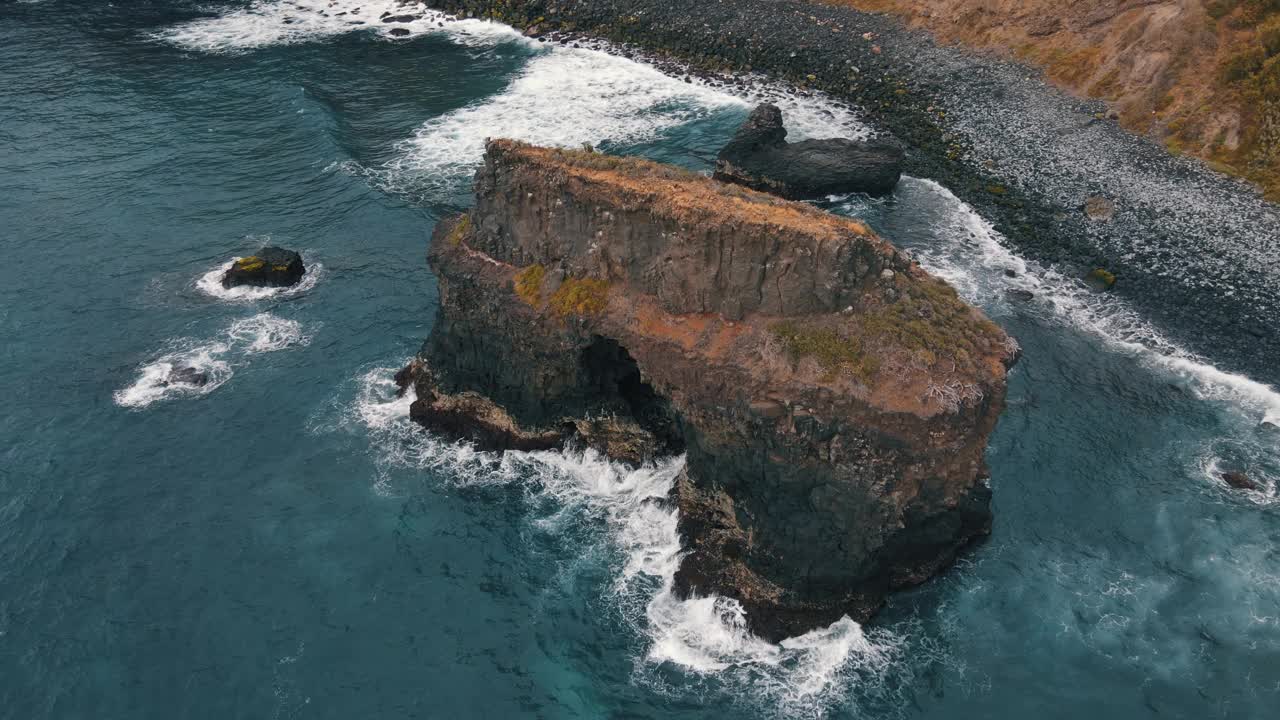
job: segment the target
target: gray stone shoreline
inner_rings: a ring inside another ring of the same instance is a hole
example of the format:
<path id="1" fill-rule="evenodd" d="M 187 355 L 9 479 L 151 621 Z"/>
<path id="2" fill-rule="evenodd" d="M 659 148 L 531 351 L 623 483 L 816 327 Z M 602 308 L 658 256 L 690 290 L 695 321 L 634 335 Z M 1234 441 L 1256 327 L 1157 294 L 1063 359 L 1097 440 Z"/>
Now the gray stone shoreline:
<path id="1" fill-rule="evenodd" d="M 1118 276 L 1114 290 L 1174 341 L 1224 367 L 1269 383 L 1280 380 L 1280 211 L 1247 183 L 1215 173 L 1198 162 L 1168 155 L 1161 146 L 1130 134 L 1105 118 L 1102 104 L 1066 97 L 1025 67 L 934 44 L 925 34 L 904 29 L 894 18 L 796 0 L 723 0 L 695 4 L 645 0 L 429 0 L 428 4 L 456 15 L 493 18 L 540 36 L 582 33 L 669 58 L 702 73 L 758 72 L 856 104 L 874 126 L 907 146 L 906 173 L 940 182 L 990 220 L 1021 255 L 1080 277 L 1100 266 Z M 1117 209 L 1110 220 L 1091 219 L 1084 211 L 1085 202 L 1098 195 L 1109 199 Z"/>

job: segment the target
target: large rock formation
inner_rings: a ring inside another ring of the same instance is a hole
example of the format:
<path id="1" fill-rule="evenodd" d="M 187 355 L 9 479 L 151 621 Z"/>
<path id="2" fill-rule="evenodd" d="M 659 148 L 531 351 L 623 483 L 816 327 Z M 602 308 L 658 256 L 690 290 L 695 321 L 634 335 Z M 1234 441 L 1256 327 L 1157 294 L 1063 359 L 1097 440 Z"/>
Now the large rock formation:
<path id="1" fill-rule="evenodd" d="M 990 517 L 983 449 L 1004 403 L 1005 374 L 1017 347 L 1001 330 L 861 223 L 649 161 L 491 141 L 476 180 L 476 206 L 470 213 L 437 226 L 428 258 L 440 281 L 441 303 L 435 330 L 399 380 L 416 391 L 411 415 L 425 424 L 488 448 L 550 448 L 573 440 L 631 462 L 684 451 L 688 462 L 675 490 L 687 554 L 676 577 L 677 590 L 689 595 L 717 593 L 739 599 L 756 634 L 775 640 L 829 623 L 846 614 L 863 621 L 897 588 L 919 583 L 948 565 L 963 546 L 988 532 Z"/>
<path id="2" fill-rule="evenodd" d="M 773 193 L 791 199 L 818 199 L 829 195 L 857 192 L 879 195 L 890 193 L 901 178 L 903 152 L 897 146 L 883 142 L 869 142 L 846 139 L 814 139 L 788 144 L 781 110 L 773 104 L 762 104 L 755 109 L 718 156 L 714 178 Z"/>

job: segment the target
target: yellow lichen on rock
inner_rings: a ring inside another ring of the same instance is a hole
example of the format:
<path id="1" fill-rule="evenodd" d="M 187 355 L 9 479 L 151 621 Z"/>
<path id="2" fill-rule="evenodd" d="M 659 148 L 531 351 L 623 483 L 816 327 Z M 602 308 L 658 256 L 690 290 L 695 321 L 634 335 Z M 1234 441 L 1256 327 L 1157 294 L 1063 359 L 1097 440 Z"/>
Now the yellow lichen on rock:
<path id="1" fill-rule="evenodd" d="M 515 292 L 523 301 L 532 306 L 536 307 L 540 305 L 542 287 L 545 276 L 545 268 L 538 263 L 525 268 L 516 275 L 514 285 Z"/>
<path id="2" fill-rule="evenodd" d="M 607 306 L 608 281 L 586 278 L 568 278 L 560 285 L 550 298 L 550 306 L 555 313 L 562 317 L 570 315 L 588 316 L 601 314 Z"/>
<path id="3" fill-rule="evenodd" d="M 448 238 L 449 243 L 456 246 L 460 244 L 467 233 L 469 232 L 471 223 L 470 219 L 470 215 L 463 215 L 456 223 L 449 233 Z"/>

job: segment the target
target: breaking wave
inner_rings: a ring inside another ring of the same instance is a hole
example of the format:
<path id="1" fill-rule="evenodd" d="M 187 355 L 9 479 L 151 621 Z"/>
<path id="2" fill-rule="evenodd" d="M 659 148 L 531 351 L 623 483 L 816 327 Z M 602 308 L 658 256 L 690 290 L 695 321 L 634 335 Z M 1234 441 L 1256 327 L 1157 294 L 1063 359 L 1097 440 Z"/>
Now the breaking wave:
<path id="1" fill-rule="evenodd" d="M 139 367 L 137 377 L 132 384 L 115 392 L 112 397 L 118 405 L 128 408 L 143 408 L 157 401 L 207 395 L 226 383 L 234 375 L 234 365 L 230 358 L 238 354 L 244 356 L 308 344 L 310 340 L 298 322 L 263 313 L 233 322 L 220 339 L 206 342 L 183 340 L 173 343 L 176 348 Z"/>
<path id="2" fill-rule="evenodd" d="M 681 554 L 676 509 L 665 501 L 685 463 L 683 456 L 635 469 L 613 462 L 594 451 L 480 453 L 468 444 L 442 441 L 411 421 L 407 415 L 413 392 L 397 397 L 391 368 L 376 368 L 357 378 L 358 394 L 348 415 L 369 434 L 379 461 L 396 467 L 441 470 L 446 481 L 464 486 L 520 483 L 530 493 L 536 512 L 530 523 L 559 537 L 572 534 L 563 525 L 588 517 L 604 521 L 608 542 L 618 556 L 616 573 L 605 597 L 647 647 L 637 659 L 636 680 L 664 692 L 703 694 L 717 691 L 728 702 L 764 703 L 780 716 L 817 715 L 851 695 L 872 696 L 887 692 L 885 679 L 891 671 L 908 672 L 903 661 L 904 640 L 887 630 L 868 630 L 848 619 L 774 645 L 749 633 L 738 601 L 717 596 L 681 600 L 672 589 Z M 683 687 L 672 687 L 672 668 L 684 675 Z"/>
<path id="3" fill-rule="evenodd" d="M 260 0 L 245 7 L 211 17 L 193 20 L 155 33 L 157 39 L 185 49 L 209 53 L 241 53 L 264 47 L 312 42 L 353 32 L 369 32 L 390 40 L 429 34 L 443 34 L 455 42 L 468 45 L 489 45 L 501 42 L 532 42 L 512 28 L 498 23 L 478 20 L 459 20 L 440 12 L 428 9 L 421 3 L 403 3 L 396 0 L 284 0 L 266 1 Z"/>
<path id="4" fill-rule="evenodd" d="M 566 147 L 592 143 L 634 144 L 656 138 L 661 132 L 728 107 L 744 107 L 744 102 L 701 85 L 682 82 L 653 68 L 608 53 L 590 49 L 558 48 L 531 57 L 524 69 L 500 95 L 429 120 L 400 149 L 400 156 L 387 165 L 392 184 L 412 190 L 421 184 L 450 186 L 470 175 L 482 155 L 486 138 L 510 138 L 545 145 Z"/>
<path id="5" fill-rule="evenodd" d="M 206 272 L 197 279 L 195 285 L 200 292 L 217 299 L 230 302 L 248 302 L 277 297 L 288 297 L 305 293 L 314 288 L 324 273 L 324 265 L 317 263 L 309 264 L 302 278 L 297 284 L 287 287 L 265 287 L 241 286 L 226 288 L 221 285 L 222 277 L 240 257 L 233 258 Z"/>
<path id="6" fill-rule="evenodd" d="M 720 78 L 676 77 L 646 64 L 617 55 L 607 43 L 593 43 L 591 47 L 552 46 L 531 57 L 521 72 L 501 94 L 429 120 L 398 147 L 398 157 L 381 169 L 382 183 L 389 191 L 415 193 L 453 189 L 470 177 L 482 156 L 486 138 L 506 138 L 559 147 L 576 147 L 585 144 L 633 145 L 658 139 L 665 132 L 693 122 L 714 118 L 726 112 L 742 113 L 755 104 L 769 101 L 782 108 L 791 140 L 819 137 L 867 137 L 871 132 L 853 109 L 818 93 L 803 93 L 755 78 L 732 82 Z"/>

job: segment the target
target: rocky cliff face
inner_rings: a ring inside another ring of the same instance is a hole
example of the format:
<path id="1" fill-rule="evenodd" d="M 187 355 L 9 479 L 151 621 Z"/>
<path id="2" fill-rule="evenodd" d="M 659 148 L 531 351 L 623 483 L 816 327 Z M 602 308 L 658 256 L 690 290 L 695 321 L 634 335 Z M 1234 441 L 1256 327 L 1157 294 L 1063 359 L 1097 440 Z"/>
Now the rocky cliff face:
<path id="1" fill-rule="evenodd" d="M 860 223 L 652 162 L 493 141 L 476 179 L 476 208 L 436 229 L 428 259 L 440 279 L 441 307 L 434 333 L 399 379 L 417 393 L 411 414 L 429 426 L 489 448 L 546 448 L 577 441 L 629 462 L 684 451 L 688 464 L 675 492 L 687 554 L 675 581 L 686 594 L 722 593 L 742 602 L 754 632 L 778 640 L 849 615 L 861 621 L 875 611 L 888 591 L 923 581 L 950 563 L 959 549 L 988 532 L 990 517 L 983 449 L 1003 405 L 1006 373 L 1017 347 L 1002 331 Z"/>

